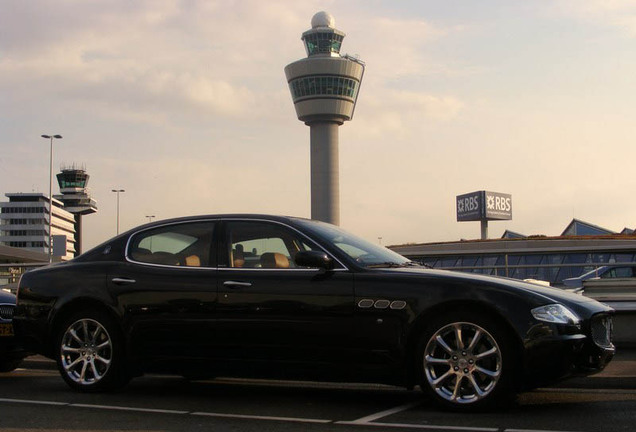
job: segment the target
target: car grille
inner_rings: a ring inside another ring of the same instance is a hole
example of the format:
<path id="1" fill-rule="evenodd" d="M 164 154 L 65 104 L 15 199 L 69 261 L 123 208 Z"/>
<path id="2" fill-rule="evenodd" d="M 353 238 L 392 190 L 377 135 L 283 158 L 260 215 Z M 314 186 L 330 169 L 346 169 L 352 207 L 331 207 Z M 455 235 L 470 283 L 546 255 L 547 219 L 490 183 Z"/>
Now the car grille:
<path id="1" fill-rule="evenodd" d="M 611 340 L 612 340 L 613 326 L 612 317 L 607 315 L 602 315 L 593 317 L 591 325 L 592 335 L 594 342 L 598 345 L 602 347 L 608 347 L 612 345 Z"/>
<path id="2" fill-rule="evenodd" d="M 0 304 L 0 319 L 5 320 L 12 320 L 15 307 L 14 305 L 8 304 Z"/>

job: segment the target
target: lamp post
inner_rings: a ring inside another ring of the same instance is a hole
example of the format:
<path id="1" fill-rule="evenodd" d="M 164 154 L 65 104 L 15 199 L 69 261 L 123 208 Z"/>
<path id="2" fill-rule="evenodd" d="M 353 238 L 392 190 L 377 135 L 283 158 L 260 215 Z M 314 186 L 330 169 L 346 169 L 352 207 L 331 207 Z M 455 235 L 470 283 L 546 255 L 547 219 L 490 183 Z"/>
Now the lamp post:
<path id="1" fill-rule="evenodd" d="M 126 191 L 122 189 L 112 189 L 112 192 L 115 192 L 117 195 L 117 236 L 119 233 L 119 225 L 120 227 L 119 220 L 119 215 L 120 211 L 119 198 L 120 193 L 122 193 Z"/>
<path id="2" fill-rule="evenodd" d="M 48 223 L 49 239 L 48 245 L 49 245 L 48 251 L 49 259 L 49 263 L 51 263 L 53 255 L 52 240 L 52 228 L 53 206 L 52 188 L 53 154 L 53 139 L 62 139 L 62 136 L 58 134 L 54 135 L 41 135 L 41 137 L 50 140 L 50 161 L 49 184 L 49 219 Z"/>
<path id="3" fill-rule="evenodd" d="M 149 223 L 153 221 L 151 220 L 157 216 L 154 215 L 148 215 L 144 216 L 149 219 L 148 220 Z"/>

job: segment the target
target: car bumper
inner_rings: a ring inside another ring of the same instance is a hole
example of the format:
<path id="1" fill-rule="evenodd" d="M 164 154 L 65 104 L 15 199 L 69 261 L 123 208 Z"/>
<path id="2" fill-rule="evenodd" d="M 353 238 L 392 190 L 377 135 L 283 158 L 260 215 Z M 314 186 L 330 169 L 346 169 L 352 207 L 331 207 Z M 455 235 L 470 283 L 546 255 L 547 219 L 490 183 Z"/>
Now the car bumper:
<path id="1" fill-rule="evenodd" d="M 550 384 L 571 377 L 592 375 L 602 371 L 612 359 L 615 353 L 615 348 L 611 341 L 611 318 L 601 325 L 608 325 L 609 329 L 605 336 L 599 336 L 600 320 L 607 320 L 608 316 L 596 318 L 597 322 L 584 324 L 579 333 L 571 334 L 561 334 L 557 331 L 549 332 L 552 334 L 526 341 L 526 355 L 524 361 L 524 373 L 522 379 L 522 388 L 529 389 Z M 595 327 L 596 331 L 591 328 Z"/>

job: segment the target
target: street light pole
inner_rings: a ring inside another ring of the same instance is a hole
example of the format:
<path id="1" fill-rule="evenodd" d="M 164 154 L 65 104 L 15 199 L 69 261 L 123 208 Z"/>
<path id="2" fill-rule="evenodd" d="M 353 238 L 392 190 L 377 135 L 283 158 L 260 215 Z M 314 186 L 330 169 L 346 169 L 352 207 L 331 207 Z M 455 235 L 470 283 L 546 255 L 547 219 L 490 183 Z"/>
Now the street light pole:
<path id="1" fill-rule="evenodd" d="M 52 188 L 53 166 L 53 139 L 62 139 L 62 136 L 58 134 L 54 135 L 41 135 L 41 137 L 50 140 L 50 161 L 49 184 L 49 219 L 48 223 L 49 239 L 48 246 L 49 263 L 51 263 L 53 258 L 52 237 L 52 228 L 53 206 Z"/>
<path id="2" fill-rule="evenodd" d="M 151 220 L 157 216 L 154 215 L 148 215 L 144 216 L 149 219 L 148 220 L 149 223 L 153 221 Z"/>
<path id="3" fill-rule="evenodd" d="M 119 216 L 120 210 L 119 197 L 120 193 L 122 193 L 126 191 L 122 189 L 112 189 L 112 192 L 115 192 L 117 195 L 117 236 L 119 233 L 119 228 L 120 224 L 119 221 Z"/>

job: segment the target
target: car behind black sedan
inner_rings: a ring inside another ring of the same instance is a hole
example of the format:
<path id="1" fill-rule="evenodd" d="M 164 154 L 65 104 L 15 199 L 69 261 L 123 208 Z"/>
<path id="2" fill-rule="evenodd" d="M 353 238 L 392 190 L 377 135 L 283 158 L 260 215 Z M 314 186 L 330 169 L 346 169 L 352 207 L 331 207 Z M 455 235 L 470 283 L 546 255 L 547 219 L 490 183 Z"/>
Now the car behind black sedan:
<path id="1" fill-rule="evenodd" d="M 471 409 L 491 406 L 515 393 L 570 376 L 595 373 L 603 369 L 615 353 L 611 337 L 612 309 L 595 301 L 557 290 L 513 280 L 426 269 L 387 249 L 355 237 L 333 225 L 299 218 L 257 215 L 215 215 L 166 220 L 145 225 L 118 236 L 71 261 L 28 272 L 21 279 L 14 323 L 28 349 L 56 360 L 62 377 L 72 388 L 85 391 L 107 390 L 123 386 L 130 378 L 149 371 L 177 373 L 191 378 L 225 376 L 389 383 L 411 388 L 417 385 L 438 404 L 457 409 Z"/>
<path id="2" fill-rule="evenodd" d="M 8 372 L 17 368 L 22 360 L 26 355 L 15 337 L 14 333 L 13 320 L 14 310 L 16 306 L 16 298 L 14 294 L 0 289 L 0 372 Z"/>

